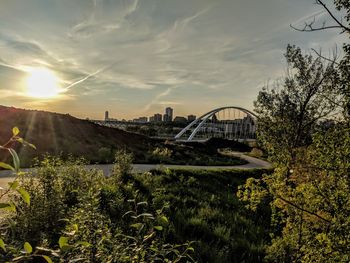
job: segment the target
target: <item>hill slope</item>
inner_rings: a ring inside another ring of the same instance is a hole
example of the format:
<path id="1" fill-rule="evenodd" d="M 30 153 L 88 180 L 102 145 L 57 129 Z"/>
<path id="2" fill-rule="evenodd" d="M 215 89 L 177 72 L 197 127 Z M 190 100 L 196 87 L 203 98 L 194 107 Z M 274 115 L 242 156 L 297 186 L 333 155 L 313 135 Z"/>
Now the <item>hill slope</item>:
<path id="1" fill-rule="evenodd" d="M 55 154 L 61 154 L 64 156 L 71 154 L 75 156 L 83 156 L 92 162 L 100 161 L 101 148 L 113 150 L 118 149 L 125 149 L 134 153 L 137 162 L 139 154 L 149 150 L 150 146 L 155 143 L 150 138 L 140 135 L 123 131 L 118 129 L 100 126 L 85 120 L 78 119 L 69 115 L 40 111 L 19 109 L 10 107 L 0 106 L 0 143 L 4 143 L 11 135 L 12 127 L 16 126 L 20 128 L 22 138 L 36 145 L 37 149 L 36 151 L 27 147 L 18 147 L 17 149 L 23 162 L 28 165 L 31 159 L 36 156 L 40 156 L 46 153 Z"/>

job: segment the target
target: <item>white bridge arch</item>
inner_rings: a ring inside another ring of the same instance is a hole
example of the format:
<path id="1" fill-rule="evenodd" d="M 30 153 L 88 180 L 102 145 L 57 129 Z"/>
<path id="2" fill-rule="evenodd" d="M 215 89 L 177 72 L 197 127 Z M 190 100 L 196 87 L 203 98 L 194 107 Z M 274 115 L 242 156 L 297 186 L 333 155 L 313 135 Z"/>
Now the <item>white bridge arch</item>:
<path id="1" fill-rule="evenodd" d="M 257 118 L 256 114 L 244 108 L 233 106 L 227 106 L 214 109 L 204 114 L 189 124 L 174 137 L 177 140 L 193 141 L 200 140 L 205 140 L 214 137 L 236 140 L 253 140 L 256 138 Z"/>

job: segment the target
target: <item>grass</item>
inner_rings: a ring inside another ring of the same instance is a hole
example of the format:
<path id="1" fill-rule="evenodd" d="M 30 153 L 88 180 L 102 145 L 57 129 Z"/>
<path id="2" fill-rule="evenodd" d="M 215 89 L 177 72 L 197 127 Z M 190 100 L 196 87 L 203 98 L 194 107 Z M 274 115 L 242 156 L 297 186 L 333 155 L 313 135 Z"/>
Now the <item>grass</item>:
<path id="1" fill-rule="evenodd" d="M 237 187 L 242 184 L 250 177 L 260 177 L 264 172 L 269 174 L 270 170 L 251 170 L 247 171 L 237 170 L 186 170 L 182 169 L 172 170 L 161 171 L 153 171 L 147 175 L 136 175 L 134 179 L 139 189 L 148 199 L 149 203 L 157 204 L 162 202 L 170 205 L 169 218 L 173 224 L 167 234 L 167 241 L 178 243 L 189 241 L 195 241 L 195 249 L 196 259 L 200 262 L 261 262 L 264 256 L 264 245 L 269 239 L 267 230 L 268 224 L 266 220 L 258 217 L 245 209 L 243 204 L 236 196 Z"/>
<path id="2" fill-rule="evenodd" d="M 25 240 L 35 247 L 45 246 L 51 249 L 57 249 L 57 239 L 75 223 L 79 229 L 71 238 L 77 241 L 82 240 L 92 245 L 87 248 L 77 247 L 76 253 L 70 252 L 61 255 L 68 261 L 80 255 L 99 257 L 103 263 L 110 255 L 116 263 L 122 256 L 128 259 L 140 252 L 146 258 L 152 258 L 152 252 L 168 255 L 169 249 L 177 248 L 185 252 L 183 244 L 191 244 L 190 256 L 197 262 L 261 262 L 265 255 L 264 247 L 269 241 L 269 217 L 246 210 L 245 205 L 236 196 L 238 186 L 244 184 L 247 178 L 253 177 L 257 178 L 272 171 L 267 169 L 245 170 L 214 170 L 166 169 L 137 174 L 130 174 L 130 161 L 125 154 L 119 158 L 111 177 L 105 177 L 98 171 L 85 169 L 85 162 L 81 160 L 63 161 L 54 157 L 45 159 L 37 169 L 35 179 L 30 174 L 19 177 L 20 184 L 31 196 L 31 205 L 27 206 L 19 196 L 13 196 L 18 212 L 3 220 L 0 225 L 9 222 L 11 231 L 7 231 L 4 237 L 5 242 L 21 249 Z M 121 237 L 130 237 L 137 242 L 132 244 L 130 239 Z M 97 243 L 94 240 L 106 240 Z M 147 239 L 152 237 L 152 242 Z M 85 262 L 97 262 L 93 260 Z"/>

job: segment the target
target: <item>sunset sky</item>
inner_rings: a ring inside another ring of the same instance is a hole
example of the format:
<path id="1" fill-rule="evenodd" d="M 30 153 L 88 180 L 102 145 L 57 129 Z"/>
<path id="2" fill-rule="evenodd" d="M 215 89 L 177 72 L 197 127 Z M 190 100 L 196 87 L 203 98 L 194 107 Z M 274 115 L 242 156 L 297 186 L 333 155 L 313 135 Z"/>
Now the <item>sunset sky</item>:
<path id="1" fill-rule="evenodd" d="M 262 86 L 283 76 L 286 66 L 283 55 L 287 43 L 296 44 L 308 52 L 312 48 L 321 49 L 326 56 L 338 44 L 339 50 L 344 37 L 336 31 L 323 31 L 311 33 L 301 33 L 290 28 L 289 24 L 300 25 L 316 16 L 321 22 L 328 19 L 326 13 L 311 0 L 90 0 L 0 0 L 0 105 L 68 113 L 78 117 L 99 119 L 103 118 L 105 110 L 109 110 L 110 116 L 118 119 L 149 115 L 162 111 L 167 106 L 174 107 L 174 115 L 200 114 L 213 108 L 228 105 L 253 109 L 253 102 Z M 37 93 L 49 85 L 54 90 L 45 97 Z M 331 6 L 333 1 L 325 1 Z M 37 85 L 41 90 L 33 90 Z"/>

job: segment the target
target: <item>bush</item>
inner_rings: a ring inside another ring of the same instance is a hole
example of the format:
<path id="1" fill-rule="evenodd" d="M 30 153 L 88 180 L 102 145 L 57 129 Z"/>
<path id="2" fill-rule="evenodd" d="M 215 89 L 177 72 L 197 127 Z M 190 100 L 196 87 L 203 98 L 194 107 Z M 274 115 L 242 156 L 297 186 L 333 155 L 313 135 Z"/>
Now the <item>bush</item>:
<path id="1" fill-rule="evenodd" d="M 113 160 L 113 151 L 109 148 L 105 147 L 101 147 L 98 151 L 98 157 L 100 162 L 103 163 L 111 163 Z"/>
<path id="2" fill-rule="evenodd" d="M 59 158 L 47 156 L 44 160 L 40 162 L 32 173 L 23 174 L 19 179 L 20 186 L 30 195 L 32 205 L 28 206 L 19 195 L 12 195 L 11 199 L 17 207 L 17 213 L 8 213 L 1 223 L 3 229 L 7 229 L 3 239 L 7 248 L 13 249 L 0 252 L 0 259 L 8 260 L 21 254 L 20 250 L 25 242 L 29 243 L 32 250 L 22 257 L 25 262 L 36 262 L 39 251 L 43 251 L 54 260 L 61 260 L 68 262 L 79 260 L 85 262 L 149 262 L 169 260 L 175 262 L 191 258 L 189 254 L 193 250 L 190 243 L 166 243 L 164 236 L 169 224 L 169 219 L 164 213 L 164 203 L 155 204 L 148 204 L 135 186 L 131 169 L 132 156 L 120 151 L 116 157 L 116 163 L 111 178 L 106 178 L 101 171 L 86 169 L 84 160 L 73 160 L 63 161 Z"/>

